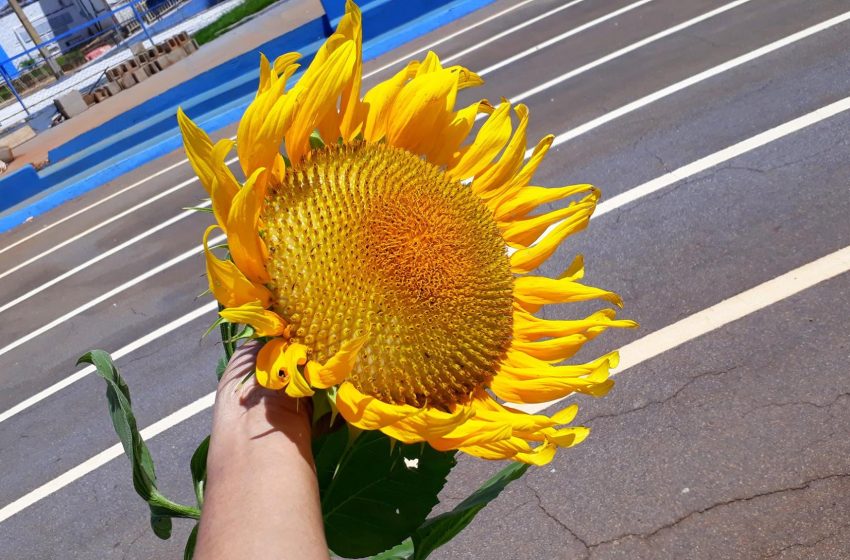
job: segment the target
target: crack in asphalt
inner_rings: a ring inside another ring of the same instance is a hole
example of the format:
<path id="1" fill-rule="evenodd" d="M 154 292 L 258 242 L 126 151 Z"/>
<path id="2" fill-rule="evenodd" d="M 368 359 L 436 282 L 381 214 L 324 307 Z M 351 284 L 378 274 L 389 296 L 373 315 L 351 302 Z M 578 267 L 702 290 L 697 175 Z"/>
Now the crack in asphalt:
<path id="1" fill-rule="evenodd" d="M 731 164 L 723 166 L 721 170 L 733 170 L 754 172 L 760 174 L 771 173 L 792 166 L 806 163 L 812 160 L 818 159 L 826 153 L 835 149 L 835 146 L 826 146 L 812 153 L 807 154 L 794 159 L 773 165 L 758 167 L 739 164 Z"/>
<path id="2" fill-rule="evenodd" d="M 785 546 L 774 552 L 762 557 L 762 560 L 767 560 L 771 558 L 776 558 L 786 551 L 796 548 L 813 548 L 819 544 L 835 537 L 850 527 L 850 523 L 839 526 L 836 530 L 835 530 L 822 537 L 812 541 L 804 542 L 795 542 L 789 545 Z"/>
<path id="3" fill-rule="evenodd" d="M 845 397 L 850 397 L 850 392 L 842 392 L 834 397 L 831 401 L 823 404 L 805 400 L 799 400 L 776 403 L 769 403 L 755 407 L 747 411 L 743 416 L 746 417 L 758 411 L 770 408 L 780 408 L 790 406 L 810 406 L 819 409 L 829 409 L 839 402 L 838 401 Z"/>
<path id="4" fill-rule="evenodd" d="M 706 377 L 717 377 L 733 371 L 739 368 L 739 364 L 723 370 L 715 370 L 699 373 L 689 378 L 687 382 L 669 396 L 660 400 L 650 401 L 638 407 L 623 411 L 607 414 L 596 415 L 584 420 L 585 423 L 589 423 L 595 420 L 606 418 L 612 418 L 622 416 L 643 410 L 651 406 L 658 405 L 662 405 L 678 397 L 683 391 L 696 382 Z"/>
<path id="5" fill-rule="evenodd" d="M 589 550 L 590 548 L 587 542 L 579 536 L 569 527 L 553 514 L 546 509 L 542 502 L 541 497 L 536 489 L 530 485 L 526 479 L 523 479 L 525 485 L 532 493 L 536 501 L 536 505 L 541 512 L 558 525 L 584 547 L 586 552 L 585 559 L 590 558 Z"/>
<path id="6" fill-rule="evenodd" d="M 850 473 L 836 473 L 806 480 L 799 485 L 757 493 L 752 495 L 718 502 L 706 507 L 686 514 L 647 533 L 627 533 L 586 546 L 591 555 L 596 548 L 604 545 L 611 544 L 629 538 L 636 538 L 645 541 L 650 539 L 662 531 L 672 528 L 694 516 L 707 513 L 715 509 L 738 503 L 746 502 L 773 495 L 809 489 L 812 484 L 828 480 L 850 478 Z"/>

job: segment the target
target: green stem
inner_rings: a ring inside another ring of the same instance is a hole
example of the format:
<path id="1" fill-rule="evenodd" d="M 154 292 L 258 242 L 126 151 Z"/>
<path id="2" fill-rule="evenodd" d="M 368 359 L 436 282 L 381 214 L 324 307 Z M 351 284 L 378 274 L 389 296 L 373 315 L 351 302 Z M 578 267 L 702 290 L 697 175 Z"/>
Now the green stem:
<path id="1" fill-rule="evenodd" d="M 224 321 L 219 324 L 221 337 L 225 352 L 225 356 L 228 364 L 233 354 L 235 349 L 235 343 L 233 340 L 233 336 L 231 323 Z M 225 307 L 219 304 L 219 311 L 223 310 Z"/>
<path id="2" fill-rule="evenodd" d="M 160 493 L 155 491 L 148 502 L 152 508 L 156 509 L 157 513 L 177 518 L 188 518 L 197 520 L 200 519 L 200 509 L 176 503 L 170 500 Z"/>

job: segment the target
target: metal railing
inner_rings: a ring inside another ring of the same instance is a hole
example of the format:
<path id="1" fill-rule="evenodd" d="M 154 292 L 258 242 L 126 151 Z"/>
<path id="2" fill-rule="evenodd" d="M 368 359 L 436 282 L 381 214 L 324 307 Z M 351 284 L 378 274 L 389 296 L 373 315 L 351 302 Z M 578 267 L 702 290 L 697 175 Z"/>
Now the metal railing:
<path id="1" fill-rule="evenodd" d="M 99 15 L 0 61 L 0 128 L 4 129 L 22 121 L 28 121 L 37 131 L 49 127 L 56 112 L 52 100 L 73 88 L 88 93 L 103 83 L 107 69 L 133 57 L 132 46 L 138 44 L 141 49 L 163 41 L 166 37 L 182 31 L 192 33 L 225 11 L 239 4 L 241 0 L 128 0 L 113 6 Z M 57 77 L 51 67 L 58 67 L 61 71 Z M 45 60 L 45 53 L 51 60 Z"/>

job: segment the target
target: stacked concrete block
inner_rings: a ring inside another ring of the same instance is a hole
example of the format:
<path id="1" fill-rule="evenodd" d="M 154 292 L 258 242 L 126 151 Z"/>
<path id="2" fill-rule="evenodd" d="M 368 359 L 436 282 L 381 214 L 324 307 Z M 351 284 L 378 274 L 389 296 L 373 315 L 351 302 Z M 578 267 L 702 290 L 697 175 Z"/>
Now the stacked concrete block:
<path id="1" fill-rule="evenodd" d="M 165 42 L 155 45 L 151 48 L 145 48 L 141 42 L 131 46 L 132 58 L 106 70 L 107 84 L 89 93 L 83 94 L 77 91 L 71 91 L 55 99 L 54 103 L 64 118 L 69 118 L 82 112 L 87 108 L 139 83 L 174 64 L 198 49 L 197 43 L 185 32 L 169 37 Z"/>
<path id="2" fill-rule="evenodd" d="M 68 119 L 80 114 L 86 110 L 88 106 L 82 94 L 76 90 L 69 90 L 53 100 L 56 108 L 64 118 Z"/>

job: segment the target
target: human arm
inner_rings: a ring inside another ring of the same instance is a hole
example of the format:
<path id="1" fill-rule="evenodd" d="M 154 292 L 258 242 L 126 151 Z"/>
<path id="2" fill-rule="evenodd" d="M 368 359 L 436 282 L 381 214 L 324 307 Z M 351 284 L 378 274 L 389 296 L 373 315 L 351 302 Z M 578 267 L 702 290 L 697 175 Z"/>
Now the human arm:
<path id="1" fill-rule="evenodd" d="M 285 560 L 326 560 L 328 556 L 324 533 L 316 474 L 312 456 L 309 408 L 306 403 L 289 397 L 282 391 L 271 391 L 258 385 L 253 375 L 240 387 L 241 380 L 253 371 L 260 343 L 247 343 L 236 351 L 219 383 L 213 415 L 213 425 L 207 467 L 207 483 L 194 560 L 266 559 Z"/>

